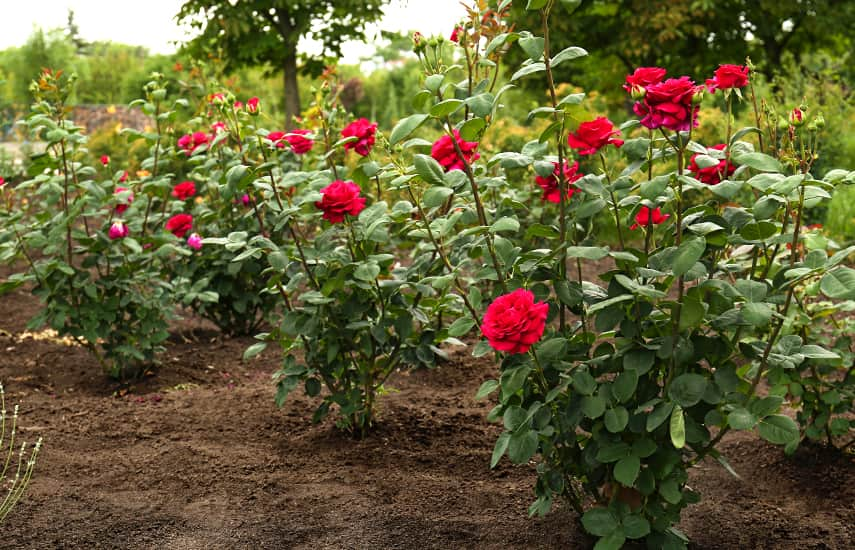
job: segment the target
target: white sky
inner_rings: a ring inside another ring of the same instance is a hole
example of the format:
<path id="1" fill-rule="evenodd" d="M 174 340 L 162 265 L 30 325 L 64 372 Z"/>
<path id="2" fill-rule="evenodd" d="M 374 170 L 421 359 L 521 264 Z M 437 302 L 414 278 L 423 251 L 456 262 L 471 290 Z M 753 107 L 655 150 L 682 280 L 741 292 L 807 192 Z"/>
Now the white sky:
<path id="1" fill-rule="evenodd" d="M 72 9 L 82 38 L 88 41 L 111 41 L 144 46 L 154 53 L 172 53 L 177 48 L 170 42 L 182 40 L 185 32 L 178 27 L 173 18 L 183 3 L 179 0 L 0 0 L 0 49 L 23 45 L 36 26 L 46 30 L 66 26 L 68 8 Z M 418 30 L 426 35 L 437 34 L 449 35 L 454 23 L 463 17 L 465 12 L 459 0 L 392 0 L 385 10 L 386 15 L 379 25 L 368 31 L 369 41 L 380 29 L 392 31 Z M 374 49 L 359 42 L 344 48 L 343 63 L 357 63 L 359 58 L 371 54 Z"/>

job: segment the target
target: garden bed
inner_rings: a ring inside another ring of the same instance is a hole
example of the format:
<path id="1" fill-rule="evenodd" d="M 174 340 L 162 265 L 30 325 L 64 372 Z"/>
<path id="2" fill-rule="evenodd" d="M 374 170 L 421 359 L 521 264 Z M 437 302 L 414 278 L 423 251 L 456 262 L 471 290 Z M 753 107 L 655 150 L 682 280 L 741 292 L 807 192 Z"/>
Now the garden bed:
<path id="1" fill-rule="evenodd" d="M 496 366 L 489 358 L 474 360 L 462 349 L 438 369 L 394 376 L 389 384 L 394 392 L 383 397 L 378 430 L 361 442 L 337 434 L 331 421 L 312 426 L 313 403 L 296 393 L 282 409 L 275 408 L 271 375 L 279 362 L 273 349 L 246 363 L 239 358 L 252 339 L 224 339 L 199 320 L 188 319 L 175 325 L 160 370 L 126 390 L 108 381 L 83 349 L 52 340 L 21 336 L 37 302 L 23 291 L 0 299 L 0 379 L 6 387 L 8 403 L 21 403 L 20 425 L 27 441 L 43 435 L 45 441 L 29 491 L 4 524 L 3 547 L 18 548 L 538 548 L 580 548 L 592 545 L 567 507 L 557 506 L 544 520 L 526 517 L 536 473 L 528 466 L 512 466 L 505 458 L 495 470 L 489 470 L 490 451 L 501 429 L 484 421 L 492 404 L 472 398 L 482 381 L 496 376 Z M 692 539 L 692 548 L 845 549 L 855 546 L 855 469 L 847 457 L 805 447 L 790 459 L 752 434 L 739 431 L 724 438 L 722 450 L 742 479 L 733 478 L 716 463 L 706 460 L 690 478 L 690 486 L 702 492 L 702 502 L 688 508 L 679 527 Z"/>

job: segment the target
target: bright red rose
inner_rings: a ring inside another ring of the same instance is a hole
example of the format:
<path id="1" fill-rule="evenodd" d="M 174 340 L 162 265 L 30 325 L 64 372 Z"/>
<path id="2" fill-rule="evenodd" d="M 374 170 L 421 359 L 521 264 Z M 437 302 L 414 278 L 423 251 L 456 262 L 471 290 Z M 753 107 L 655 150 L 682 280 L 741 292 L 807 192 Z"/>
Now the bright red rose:
<path id="1" fill-rule="evenodd" d="M 309 152 L 312 148 L 314 143 L 312 139 L 304 136 L 312 134 L 311 130 L 303 129 L 295 129 L 285 136 L 284 138 L 290 145 L 292 151 L 296 154 L 301 155 Z"/>
<path id="2" fill-rule="evenodd" d="M 268 132 L 267 139 L 271 141 L 275 147 L 280 148 L 284 148 L 286 144 L 286 138 L 287 132 L 280 131 Z"/>
<path id="3" fill-rule="evenodd" d="M 103 166 L 107 166 L 110 162 L 110 159 L 108 155 L 103 155 L 100 157 L 100 161 Z"/>
<path id="4" fill-rule="evenodd" d="M 666 69 L 655 67 L 637 67 L 632 75 L 627 75 L 625 81 L 624 88 L 627 92 L 631 92 L 635 89 L 646 89 L 648 86 L 662 82 L 666 74 Z"/>
<path id="5" fill-rule="evenodd" d="M 372 123 L 365 118 L 361 118 L 352 122 L 341 131 L 341 135 L 345 138 L 352 137 L 356 137 L 357 141 L 351 141 L 344 144 L 345 151 L 353 149 L 361 156 L 367 156 L 370 152 L 375 142 L 375 135 L 377 127 L 377 123 Z"/>
<path id="6" fill-rule="evenodd" d="M 684 76 L 676 79 L 669 79 L 663 82 L 647 86 L 644 98 L 635 104 L 633 109 L 636 114 L 643 117 L 640 122 L 644 126 L 651 129 L 665 128 L 676 131 L 687 131 L 692 125 L 697 126 L 697 113 L 699 109 L 698 105 L 693 104 L 693 97 L 704 88 L 695 84 L 689 77 Z"/>
<path id="7" fill-rule="evenodd" d="M 568 144 L 572 149 L 577 149 L 579 154 L 584 155 L 594 154 L 606 145 L 611 144 L 617 147 L 621 147 L 625 141 L 618 139 L 612 136 L 619 136 L 620 132 L 607 117 L 599 117 L 591 121 L 582 122 L 578 127 L 577 131 L 568 135 Z"/>
<path id="8" fill-rule="evenodd" d="M 559 184 L 559 170 L 557 162 L 553 162 L 554 168 L 553 174 L 547 177 L 536 176 L 535 181 L 543 190 L 542 200 L 556 203 L 560 203 Z M 564 164 L 564 175 L 567 186 L 567 199 L 571 198 L 574 193 L 580 191 L 571 184 L 581 178 L 582 174 L 578 173 L 579 163 L 574 161 L 571 166 L 565 159 Z"/>
<path id="9" fill-rule="evenodd" d="M 459 35 L 461 30 L 460 26 L 456 25 L 455 26 L 449 38 L 450 41 L 455 43 L 459 43 Z"/>
<path id="10" fill-rule="evenodd" d="M 549 307 L 546 302 L 535 303 L 533 292 L 523 289 L 518 289 L 508 294 L 501 296 L 492 302 L 485 312 L 481 327 L 482 334 L 486 337 L 491 347 L 498 351 L 514 354 L 527 352 L 530 347 L 540 339 L 544 331 Z"/>
<path id="11" fill-rule="evenodd" d="M 113 195 L 119 195 L 119 201 L 115 208 L 116 213 L 120 215 L 125 212 L 133 201 L 134 197 L 133 193 L 128 189 L 124 187 L 116 187 Z"/>
<path id="12" fill-rule="evenodd" d="M 192 227 L 193 218 L 190 214 L 181 213 L 173 216 L 166 222 L 165 227 L 166 230 L 172 232 L 177 238 L 183 238 L 186 233 L 189 232 Z"/>
<path id="13" fill-rule="evenodd" d="M 2 177 L 0 177 L 0 187 L 4 186 L 6 182 L 4 178 Z"/>
<path id="14" fill-rule="evenodd" d="M 203 132 L 195 132 L 192 134 L 186 134 L 177 140 L 177 144 L 188 156 L 200 148 L 202 148 L 208 144 L 212 138 Z"/>
<path id="15" fill-rule="evenodd" d="M 174 187 L 171 193 L 172 196 L 180 200 L 185 200 L 195 195 L 196 191 L 195 183 L 191 181 L 184 181 L 174 186 Z"/>
<path id="16" fill-rule="evenodd" d="M 741 66 L 729 64 L 723 64 L 718 67 L 714 74 L 714 78 L 706 80 L 706 85 L 709 91 L 714 93 L 716 89 L 728 89 L 745 87 L 748 83 L 748 78 L 749 68 L 746 66 Z"/>
<path id="17" fill-rule="evenodd" d="M 670 214 L 663 214 L 658 206 L 651 211 L 648 206 L 642 206 L 637 214 L 635 218 L 636 223 L 635 223 L 629 228 L 633 230 L 642 227 L 646 227 L 649 225 L 658 225 L 670 218 Z"/>
<path id="18" fill-rule="evenodd" d="M 464 170 L 464 161 L 469 164 L 480 157 L 480 154 L 476 152 L 478 142 L 470 142 L 462 140 L 458 130 L 453 130 L 454 138 L 463 154 L 463 159 L 458 154 L 453 143 L 451 136 L 445 134 L 438 139 L 433 145 L 431 151 L 431 156 L 444 168 L 446 172 L 454 170 Z"/>
<path id="19" fill-rule="evenodd" d="M 725 179 L 735 171 L 735 166 L 727 161 L 727 159 L 721 159 L 717 165 L 704 168 L 700 168 L 695 161 L 699 154 L 694 154 L 691 158 L 687 170 L 695 174 L 696 179 L 708 185 L 716 185 Z M 725 150 L 726 144 L 720 144 L 708 148 L 721 151 Z"/>
<path id="20" fill-rule="evenodd" d="M 253 97 L 246 101 L 246 110 L 248 113 L 253 115 L 258 114 L 259 110 L 259 97 Z"/>
<path id="21" fill-rule="evenodd" d="M 339 223 L 343 221 L 346 215 L 357 216 L 365 207 L 366 199 L 360 196 L 361 189 L 358 185 L 350 181 L 345 181 L 337 180 L 320 190 L 323 199 L 314 204 L 323 211 L 323 218 L 333 223 Z"/>

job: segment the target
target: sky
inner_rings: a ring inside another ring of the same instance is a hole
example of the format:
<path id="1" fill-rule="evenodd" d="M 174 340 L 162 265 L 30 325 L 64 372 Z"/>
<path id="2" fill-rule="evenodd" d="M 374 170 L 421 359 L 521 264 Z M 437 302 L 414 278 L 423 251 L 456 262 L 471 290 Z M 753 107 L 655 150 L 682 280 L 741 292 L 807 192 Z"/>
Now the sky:
<path id="1" fill-rule="evenodd" d="M 68 10 L 72 8 L 82 39 L 89 41 L 109 41 L 145 46 L 153 53 L 172 53 L 176 48 L 173 43 L 185 37 L 185 30 L 180 28 L 173 19 L 181 4 L 182 0 L 0 0 L 0 49 L 23 45 L 35 28 L 40 27 L 44 30 L 66 26 Z M 456 22 L 466 13 L 458 0 L 392 0 L 385 10 L 386 15 L 379 24 L 370 28 L 368 34 L 369 40 L 382 29 L 392 31 L 418 30 L 426 35 L 437 34 L 448 35 Z M 372 54 L 373 48 L 357 42 L 344 48 L 343 63 L 357 63 L 360 58 Z M 306 48 L 310 49 L 312 44 L 305 44 Z"/>

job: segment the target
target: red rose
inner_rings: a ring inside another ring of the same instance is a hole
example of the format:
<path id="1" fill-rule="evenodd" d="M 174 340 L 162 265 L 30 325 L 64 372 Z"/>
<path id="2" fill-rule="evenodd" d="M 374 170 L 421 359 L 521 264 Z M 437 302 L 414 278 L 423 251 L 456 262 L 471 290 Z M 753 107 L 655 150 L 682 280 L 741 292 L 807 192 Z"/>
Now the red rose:
<path id="1" fill-rule="evenodd" d="M 201 147 L 203 147 L 208 144 L 212 137 L 202 132 L 195 132 L 192 134 L 186 134 L 177 140 L 177 144 L 188 156 Z"/>
<path id="2" fill-rule="evenodd" d="M 453 130 L 454 138 L 463 154 L 463 159 L 458 155 L 451 137 L 446 134 L 440 137 L 433 145 L 431 151 L 431 156 L 444 168 L 446 172 L 454 170 L 464 170 L 464 161 L 468 164 L 481 157 L 475 150 L 479 144 L 476 142 L 470 142 L 462 140 L 458 130 Z"/>
<path id="3" fill-rule="evenodd" d="M 128 189 L 124 187 L 116 187 L 114 194 L 119 196 L 118 199 L 119 201 L 115 207 L 116 213 L 120 215 L 125 212 L 133 201 L 134 197 L 133 193 Z"/>
<path id="4" fill-rule="evenodd" d="M 693 104 L 693 96 L 703 88 L 694 83 L 689 77 L 684 76 L 677 79 L 669 79 L 663 82 L 648 86 L 643 99 L 634 105 L 634 111 L 637 115 L 642 116 L 641 124 L 646 127 L 652 129 L 664 128 L 676 131 L 687 131 L 692 125 L 697 126 L 697 114 L 699 107 Z"/>
<path id="5" fill-rule="evenodd" d="M 691 158 L 687 170 L 695 174 L 697 179 L 702 182 L 709 185 L 716 185 L 735 171 L 735 166 L 724 159 L 720 160 L 717 165 L 704 168 L 700 168 L 695 161 L 699 154 L 694 154 Z M 726 144 L 720 144 L 709 148 L 721 151 L 725 150 Z"/>
<path id="6" fill-rule="evenodd" d="M 646 227 L 651 224 L 656 225 L 660 224 L 670 218 L 670 214 L 662 214 L 661 210 L 658 206 L 651 211 L 648 206 L 642 206 L 637 214 L 635 218 L 636 223 L 629 228 L 633 230 L 639 227 Z"/>
<path id="7" fill-rule="evenodd" d="M 535 181 L 543 190 L 542 200 L 556 203 L 560 203 L 559 184 L 559 170 L 557 162 L 553 162 L 554 168 L 553 174 L 547 177 L 536 176 Z M 564 175 L 567 186 L 567 198 L 569 199 L 574 193 L 579 191 L 575 186 L 569 185 L 582 177 L 582 174 L 577 173 L 579 166 L 578 162 L 574 162 L 571 166 L 565 159 L 564 164 Z"/>
<path id="8" fill-rule="evenodd" d="M 285 138 L 287 133 L 282 131 L 275 131 L 270 133 L 265 137 L 272 142 L 275 147 L 280 148 L 284 148 L 286 143 Z"/>
<path id="9" fill-rule="evenodd" d="M 184 181 L 174 186 L 174 187 L 171 193 L 172 196 L 180 200 L 185 200 L 193 196 L 196 192 L 196 188 L 194 182 L 190 181 Z"/>
<path id="10" fill-rule="evenodd" d="M 4 178 L 2 177 L 0 177 L 0 187 L 2 187 L 6 182 Z"/>
<path id="11" fill-rule="evenodd" d="M 461 30 L 461 28 L 457 25 L 456 25 L 453 30 L 449 38 L 450 42 L 458 43 L 459 41 L 459 34 Z"/>
<path id="12" fill-rule="evenodd" d="M 377 123 L 372 123 L 365 118 L 361 118 L 352 122 L 341 131 L 341 135 L 345 138 L 352 137 L 356 137 L 357 141 L 351 141 L 344 144 L 345 151 L 353 149 L 361 156 L 367 156 L 370 152 L 375 142 L 375 135 L 377 127 Z"/>
<path id="13" fill-rule="evenodd" d="M 176 237 L 181 238 L 192 228 L 193 217 L 188 214 L 181 213 L 173 216 L 166 222 L 165 227 L 166 230 L 172 232 Z"/>
<path id="14" fill-rule="evenodd" d="M 612 144 L 618 147 L 622 146 L 625 141 L 612 137 L 620 135 L 620 131 L 614 127 L 613 123 L 606 117 L 599 117 L 592 121 L 582 122 L 575 133 L 568 134 L 568 144 L 571 148 L 580 150 L 577 152 L 582 155 L 587 155 L 594 154 L 600 149 L 608 144 Z"/>
<path id="15" fill-rule="evenodd" d="M 127 181 L 128 177 L 128 173 L 126 170 L 122 172 L 122 173 L 118 179 L 118 182 L 123 183 Z"/>
<path id="16" fill-rule="evenodd" d="M 310 130 L 302 129 L 295 129 L 288 134 L 283 138 L 290 144 L 291 150 L 296 154 L 301 155 L 310 151 L 313 146 L 313 140 L 304 136 L 312 134 Z"/>
<path id="17" fill-rule="evenodd" d="M 625 79 L 626 83 L 623 87 L 627 92 L 631 92 L 635 89 L 646 89 L 649 85 L 661 83 L 666 74 L 666 69 L 655 67 L 638 67 L 632 75 L 627 75 Z"/>
<path id="18" fill-rule="evenodd" d="M 533 292 L 523 289 L 518 289 L 508 294 L 501 296 L 492 302 L 485 312 L 481 327 L 482 334 L 487 338 L 489 343 L 495 350 L 507 352 L 511 354 L 524 353 L 535 343 L 540 339 L 544 331 L 549 307 L 547 303 L 535 303 Z"/>
<path id="19" fill-rule="evenodd" d="M 715 71 L 713 79 L 707 79 L 706 84 L 709 91 L 714 93 L 716 89 L 728 89 L 745 87 L 748 83 L 748 76 L 749 68 L 746 66 L 742 66 L 727 64 L 723 64 Z"/>
<path id="20" fill-rule="evenodd" d="M 253 97 L 246 101 L 246 110 L 248 113 L 253 115 L 258 114 L 259 110 L 259 97 Z"/>
<path id="21" fill-rule="evenodd" d="M 350 181 L 345 181 L 337 180 L 320 190 L 322 194 L 322 200 L 315 203 L 316 206 L 323 211 L 323 218 L 333 223 L 339 223 L 343 221 L 346 214 L 353 216 L 358 215 L 365 207 L 366 199 L 359 196 L 361 191 L 360 187 L 356 184 Z"/>
<path id="22" fill-rule="evenodd" d="M 108 155 L 103 155 L 100 157 L 100 161 L 103 166 L 107 166 L 110 162 L 110 159 Z"/>

